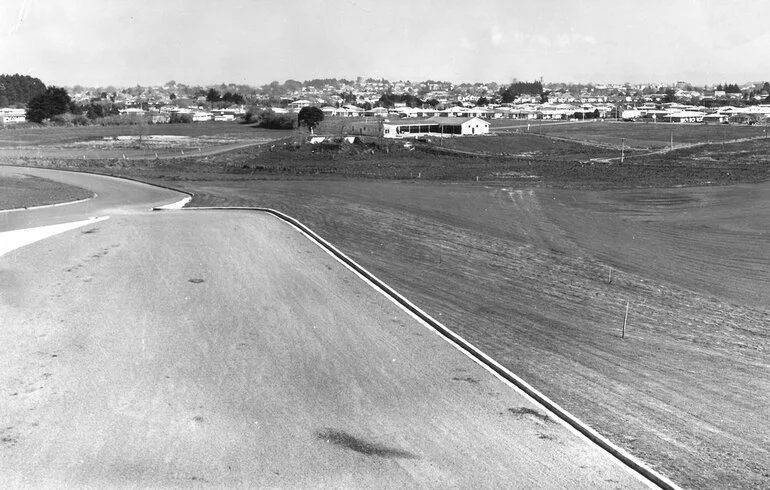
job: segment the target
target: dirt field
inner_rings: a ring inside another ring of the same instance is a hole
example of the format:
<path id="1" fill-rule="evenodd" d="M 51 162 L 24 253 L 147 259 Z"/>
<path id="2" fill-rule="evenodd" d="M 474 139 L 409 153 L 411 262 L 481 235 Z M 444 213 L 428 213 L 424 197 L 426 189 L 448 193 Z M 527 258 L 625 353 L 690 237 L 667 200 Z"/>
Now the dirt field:
<path id="1" fill-rule="evenodd" d="M 0 158 L 8 159 L 28 157 L 36 158 L 85 159 L 124 159 L 151 158 L 169 156 L 181 157 L 193 153 L 203 153 L 212 149 L 233 147 L 250 143 L 264 143 L 286 136 L 281 132 L 260 129 L 246 124 L 220 122 L 203 123 L 69 127 L 29 127 L 0 129 Z"/>
<path id="2" fill-rule="evenodd" d="M 767 128 L 762 126 L 728 125 L 713 125 L 665 123 L 624 122 L 607 121 L 593 123 L 545 125 L 530 129 L 540 134 L 596 144 L 607 145 L 619 148 L 623 145 L 628 149 L 651 150 L 669 147 L 673 141 L 674 148 L 697 143 L 720 143 L 743 138 L 760 137 L 767 135 Z"/>
<path id="3" fill-rule="evenodd" d="M 91 193 L 81 188 L 70 186 L 31 176 L 19 176 L 8 178 L 0 178 L 0 210 L 12 209 L 25 207 L 60 203 L 93 197 Z"/>

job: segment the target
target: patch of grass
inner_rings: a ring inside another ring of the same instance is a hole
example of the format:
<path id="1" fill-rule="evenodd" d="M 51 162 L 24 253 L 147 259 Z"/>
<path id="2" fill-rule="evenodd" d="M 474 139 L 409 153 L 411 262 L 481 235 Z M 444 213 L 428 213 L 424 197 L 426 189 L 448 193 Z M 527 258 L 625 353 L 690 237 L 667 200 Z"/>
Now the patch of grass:
<path id="1" fill-rule="evenodd" d="M 0 177 L 0 209 L 11 209 L 61 203 L 90 198 L 94 194 L 84 189 L 67 185 L 37 177 L 21 175 L 17 177 Z"/>

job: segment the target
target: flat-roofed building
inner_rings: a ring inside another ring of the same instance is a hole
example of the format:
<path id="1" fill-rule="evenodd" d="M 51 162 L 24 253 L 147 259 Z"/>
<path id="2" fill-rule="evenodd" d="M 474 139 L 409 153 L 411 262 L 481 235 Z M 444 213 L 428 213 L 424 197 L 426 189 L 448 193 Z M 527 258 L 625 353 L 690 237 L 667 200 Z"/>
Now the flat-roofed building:
<path id="1" fill-rule="evenodd" d="M 11 108 L 0 108 L 0 124 L 11 124 L 22 123 L 26 121 L 26 110 L 22 108 L 23 109 Z"/>

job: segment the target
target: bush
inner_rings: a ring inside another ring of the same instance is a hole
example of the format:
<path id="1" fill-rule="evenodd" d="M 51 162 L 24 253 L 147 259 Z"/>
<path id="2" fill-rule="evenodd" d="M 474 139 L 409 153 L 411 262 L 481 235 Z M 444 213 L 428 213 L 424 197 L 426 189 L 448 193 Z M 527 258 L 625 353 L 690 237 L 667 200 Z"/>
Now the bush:
<path id="1" fill-rule="evenodd" d="M 277 114 L 269 110 L 261 113 L 258 118 L 258 126 L 262 128 L 269 129 L 291 130 L 297 128 L 297 119 L 291 114 Z"/>
<path id="2" fill-rule="evenodd" d="M 169 123 L 173 124 L 182 123 L 192 123 L 193 119 L 191 114 L 183 113 L 172 113 L 170 116 Z"/>

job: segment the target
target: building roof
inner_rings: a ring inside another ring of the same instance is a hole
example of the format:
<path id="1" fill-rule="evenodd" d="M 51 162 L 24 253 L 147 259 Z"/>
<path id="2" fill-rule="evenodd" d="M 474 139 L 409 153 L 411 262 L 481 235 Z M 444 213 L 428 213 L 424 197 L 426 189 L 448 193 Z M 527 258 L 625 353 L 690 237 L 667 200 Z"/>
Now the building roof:
<path id="1" fill-rule="evenodd" d="M 490 124 L 483 120 L 476 117 L 445 117 L 435 116 L 425 120 L 425 121 L 439 124 L 450 125 L 461 125 L 471 120 L 475 119 L 486 124 Z"/>

